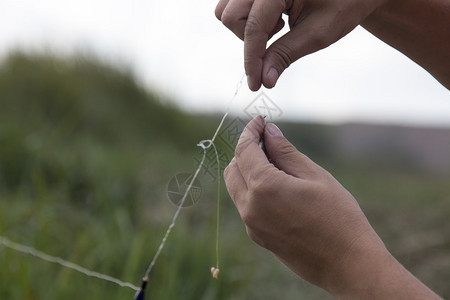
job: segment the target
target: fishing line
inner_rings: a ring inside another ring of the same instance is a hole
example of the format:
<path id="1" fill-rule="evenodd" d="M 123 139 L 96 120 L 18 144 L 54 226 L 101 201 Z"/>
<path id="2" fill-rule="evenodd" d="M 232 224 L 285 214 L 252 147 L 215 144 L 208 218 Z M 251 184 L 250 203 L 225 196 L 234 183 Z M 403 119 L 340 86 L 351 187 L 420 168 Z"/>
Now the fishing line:
<path id="1" fill-rule="evenodd" d="M 218 153 L 214 142 L 219 132 L 222 127 L 225 120 L 228 115 L 231 108 L 231 105 L 236 97 L 242 85 L 245 73 L 240 80 L 237 86 L 234 94 L 228 106 L 227 110 L 221 120 L 212 138 L 208 140 L 204 140 L 200 141 L 197 145 L 203 149 L 203 155 L 201 160 L 194 174 L 191 179 L 189 184 L 181 200 L 169 226 L 156 253 L 153 258 L 145 273 L 144 278 L 148 278 L 149 275 L 164 246 L 167 239 L 170 234 L 172 229 L 175 225 L 177 219 L 185 201 L 202 167 L 203 167 L 207 152 L 207 151 L 211 146 L 214 149 L 217 161 L 218 175 L 218 203 L 220 200 L 220 163 Z M 218 246 L 216 246 L 216 268 L 218 268 Z M 219 218 L 220 208 L 218 208 L 217 213 L 217 218 Z M 216 239 L 216 245 L 218 245 L 218 237 Z M 219 227 L 219 219 L 217 222 L 217 227 Z M 216 234 L 218 236 L 218 228 Z"/>
<path id="2" fill-rule="evenodd" d="M 217 193 L 216 214 L 216 265 L 216 270 L 220 270 L 219 269 L 219 249 L 220 219 L 220 181 L 221 176 L 220 167 L 220 162 L 218 152 L 216 147 L 215 144 L 212 144 L 214 150 L 216 155 L 217 163 L 217 180 L 218 184 L 217 189 Z M 218 272 L 216 274 L 214 269 L 212 272 L 213 277 L 217 278 Z"/>
<path id="3" fill-rule="evenodd" d="M 216 267 L 211 267 L 211 272 L 214 278 L 217 278 L 219 271 L 219 245 L 220 199 L 220 162 L 218 153 L 214 142 L 230 111 L 231 106 L 238 94 L 242 86 L 243 80 L 246 77 L 244 73 L 237 85 L 233 96 L 229 102 L 227 109 L 220 122 L 212 138 L 208 140 L 202 140 L 196 145 L 203 149 L 203 156 L 181 200 L 169 226 L 159 246 L 157 251 L 148 267 L 142 280 L 141 289 L 136 294 L 134 299 L 137 300 L 144 299 L 144 294 L 150 273 L 154 266 L 174 226 L 186 199 L 199 173 L 203 166 L 207 154 L 207 150 L 211 147 L 214 149 L 217 161 L 218 177 L 217 211 L 216 248 Z"/>
<path id="4" fill-rule="evenodd" d="M 12 241 L 6 237 L 0 236 L 0 245 L 18 252 L 36 257 L 48 262 L 56 264 L 71 269 L 87 276 L 110 282 L 120 286 L 129 288 L 137 292 L 134 299 L 139 300 L 144 299 L 144 292 L 148 282 L 148 278 L 159 256 L 162 251 L 179 215 L 185 201 L 188 196 L 190 191 L 204 164 L 208 149 L 212 147 L 215 153 L 217 162 L 217 198 L 216 221 L 216 237 L 215 246 L 216 262 L 215 267 L 211 267 L 211 272 L 214 278 L 217 278 L 219 271 L 219 244 L 220 222 L 220 183 L 221 179 L 220 166 L 220 161 L 217 149 L 214 142 L 224 123 L 230 111 L 231 106 L 241 89 L 245 73 L 238 82 L 233 96 L 230 100 L 227 109 L 220 122 L 212 138 L 207 140 L 200 141 L 197 145 L 203 149 L 203 156 L 196 170 L 193 175 L 187 188 L 167 230 L 151 262 L 147 268 L 140 287 L 135 286 L 131 283 L 125 282 L 108 275 L 87 269 L 77 264 L 67 261 L 60 257 L 53 256 L 29 246 Z"/>
<path id="5" fill-rule="evenodd" d="M 111 282 L 116 284 L 122 287 L 127 287 L 136 291 L 140 288 L 128 282 L 124 282 L 118 279 L 105 274 L 89 270 L 81 266 L 58 257 L 47 254 L 32 247 L 28 246 L 12 241 L 5 237 L 0 236 L 0 244 L 6 247 L 16 251 L 36 257 L 51 263 L 54 263 L 81 273 L 89 277 L 92 277 Z"/>

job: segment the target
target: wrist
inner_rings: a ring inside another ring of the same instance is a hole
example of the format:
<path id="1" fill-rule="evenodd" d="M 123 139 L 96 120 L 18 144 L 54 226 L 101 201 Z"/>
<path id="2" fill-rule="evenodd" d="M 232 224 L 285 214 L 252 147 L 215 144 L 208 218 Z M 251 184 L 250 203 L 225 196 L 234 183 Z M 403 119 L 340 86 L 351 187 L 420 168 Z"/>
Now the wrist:
<path id="1" fill-rule="evenodd" d="M 442 299 L 415 277 L 407 270 L 391 255 L 374 231 L 372 238 L 365 236 L 359 241 L 357 246 L 352 248 L 340 266 L 339 271 L 330 285 L 328 291 L 339 299 L 407 299 L 411 300 L 416 299 Z"/>
<path id="2" fill-rule="evenodd" d="M 374 231 L 357 239 L 343 257 L 331 273 L 332 275 L 329 279 L 329 283 L 326 288 L 328 291 L 340 299 L 359 299 L 364 298 L 364 295 L 370 294 L 371 290 L 378 286 L 383 273 L 386 269 L 390 269 L 395 260 L 387 250 L 384 245 Z"/>

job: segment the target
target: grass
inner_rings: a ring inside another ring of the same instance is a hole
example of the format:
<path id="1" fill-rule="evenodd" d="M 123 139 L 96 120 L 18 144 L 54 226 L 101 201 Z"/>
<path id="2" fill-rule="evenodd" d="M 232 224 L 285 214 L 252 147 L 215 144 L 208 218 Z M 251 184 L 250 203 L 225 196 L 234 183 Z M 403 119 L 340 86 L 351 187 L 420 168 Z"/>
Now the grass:
<path id="1" fill-rule="evenodd" d="M 199 153 L 195 146 L 199 140 L 211 137 L 219 119 L 212 116 L 201 118 L 183 113 L 163 99 L 139 86 L 129 71 L 120 70 L 87 57 L 58 58 L 47 54 L 28 55 L 17 53 L 7 58 L 0 66 L 0 235 L 64 258 L 86 267 L 138 285 L 162 238 L 176 208 L 167 200 L 166 187 L 170 178 L 178 173 L 195 169 L 195 158 Z M 268 252 L 249 241 L 237 212 L 222 186 L 222 207 L 221 272 L 218 280 L 211 279 L 210 268 L 215 264 L 215 207 L 216 183 L 207 175 L 202 175 L 203 196 L 197 205 L 184 209 L 168 242 L 150 277 L 147 299 L 331 299 L 327 293 L 300 280 Z M 450 297 L 450 237 L 450 186 L 448 177 L 407 172 L 401 169 L 385 169 L 372 165 L 353 165 L 328 156 L 325 144 L 314 139 L 314 126 L 298 133 L 305 137 L 299 148 L 310 149 L 309 155 L 326 167 L 355 195 L 374 227 L 385 241 L 389 249 L 415 274 L 443 296 Z M 0 299 L 132 299 L 134 292 L 22 254 L 0 246 Z M 324 128 L 318 127 L 324 140 L 327 134 Z"/>

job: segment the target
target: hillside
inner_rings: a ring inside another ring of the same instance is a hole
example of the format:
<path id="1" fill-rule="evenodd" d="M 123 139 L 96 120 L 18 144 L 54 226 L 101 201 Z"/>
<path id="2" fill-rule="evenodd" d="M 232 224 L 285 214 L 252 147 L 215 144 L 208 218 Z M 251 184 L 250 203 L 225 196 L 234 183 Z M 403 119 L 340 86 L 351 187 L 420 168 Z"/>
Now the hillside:
<path id="1" fill-rule="evenodd" d="M 0 63 L 0 235 L 106 274 L 137 284 L 158 247 L 176 208 L 167 198 L 169 180 L 181 172 L 192 172 L 197 164 L 200 149 L 194 145 L 200 140 L 211 137 L 221 117 L 210 115 L 192 115 L 180 110 L 164 97 L 142 87 L 131 71 L 102 62 L 94 57 L 82 56 L 65 57 L 48 54 L 12 53 Z M 444 297 L 450 297 L 450 213 L 449 130 L 410 128 L 349 124 L 336 127 L 314 124 L 280 123 L 282 131 L 298 148 L 327 169 L 356 197 L 371 223 L 395 256 L 410 270 Z M 241 220 L 222 183 L 221 190 L 221 272 L 219 280 L 212 280 L 209 271 L 215 255 L 215 204 L 217 183 L 205 170 L 201 173 L 202 197 L 195 206 L 184 209 L 150 278 L 147 299 L 225 300 L 264 299 L 332 299 L 326 292 L 298 279 L 272 255 L 249 240 Z M 132 299 L 134 292 L 0 246 L 0 299 Z M 229 160 L 233 151 L 218 140 L 218 147 Z"/>
<path id="2" fill-rule="evenodd" d="M 287 123 L 279 126 L 284 126 L 285 134 L 303 151 L 320 160 L 331 161 L 337 161 L 348 164 L 362 164 L 401 170 L 423 172 L 429 174 L 437 174 L 450 175 L 450 128 L 428 128 L 397 126 L 393 125 L 361 124 L 356 123 L 333 126 L 314 124 L 303 124 Z"/>

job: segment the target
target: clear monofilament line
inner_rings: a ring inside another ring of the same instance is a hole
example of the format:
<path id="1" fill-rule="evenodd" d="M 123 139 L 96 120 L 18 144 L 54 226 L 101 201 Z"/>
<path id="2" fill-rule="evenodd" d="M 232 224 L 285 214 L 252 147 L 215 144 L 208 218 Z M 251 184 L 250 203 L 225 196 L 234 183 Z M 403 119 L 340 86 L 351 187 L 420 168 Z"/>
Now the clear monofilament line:
<path id="1" fill-rule="evenodd" d="M 245 73 L 244 73 L 241 78 L 236 87 L 236 89 L 232 98 L 231 98 L 226 111 L 221 120 L 212 138 L 211 139 L 212 142 L 214 142 L 219 132 L 222 127 L 224 122 L 228 115 L 231 109 L 231 106 L 238 94 L 242 86 L 243 80 L 245 76 Z"/>
<path id="2" fill-rule="evenodd" d="M 218 267 L 219 261 L 219 256 L 218 252 L 219 244 L 219 215 L 220 211 L 219 204 L 220 182 L 220 163 L 217 150 L 214 144 L 214 142 L 228 115 L 231 108 L 233 102 L 237 96 L 242 86 L 243 80 L 245 77 L 245 72 L 241 78 L 237 85 L 234 93 L 228 105 L 227 110 L 223 116 L 213 136 L 210 140 L 203 140 L 196 146 L 199 146 L 204 150 L 202 159 L 199 164 L 194 174 L 172 219 L 172 221 L 167 230 L 159 246 L 157 251 L 152 260 L 145 273 L 144 278 L 148 278 L 150 273 L 154 266 L 174 226 L 189 192 L 200 171 L 203 166 L 206 156 L 206 152 L 209 147 L 213 146 L 215 151 L 217 160 L 218 168 L 218 188 L 218 200 L 217 217 L 216 244 L 216 267 Z"/>
<path id="3" fill-rule="evenodd" d="M 216 246 L 216 269 L 219 269 L 219 243 L 220 223 L 220 180 L 221 182 L 220 162 L 218 152 L 216 147 L 214 143 L 212 143 L 213 148 L 215 152 L 217 161 L 217 181 L 218 183 L 217 188 L 216 219 L 216 243 L 215 248 Z"/>
<path id="4" fill-rule="evenodd" d="M 148 278 L 151 271 L 163 248 L 164 247 L 168 237 L 170 234 L 172 229 L 175 225 L 176 221 L 186 199 L 200 171 L 203 166 L 206 156 L 206 152 L 207 148 L 203 146 L 204 153 L 202 158 L 197 169 L 192 177 L 192 178 L 184 194 L 172 219 L 172 221 L 168 228 L 156 253 L 146 271 L 145 274 L 144 278 Z"/>
<path id="5" fill-rule="evenodd" d="M 12 241 L 7 238 L 0 236 L 0 244 L 6 247 L 25 254 L 28 254 L 46 261 L 49 262 L 54 263 L 81 273 L 87 276 L 96 278 L 114 283 L 122 287 L 127 287 L 136 291 L 140 288 L 128 282 L 124 282 L 118 279 L 105 274 L 89 270 L 83 267 L 71 262 L 65 260 L 59 257 L 57 257 L 47 254 L 32 247 L 17 243 Z"/>
<path id="6" fill-rule="evenodd" d="M 180 213 L 182 207 L 192 187 L 192 186 L 204 164 L 207 148 L 213 147 L 216 155 L 218 172 L 217 217 L 216 240 L 216 268 L 219 268 L 219 250 L 220 194 L 220 162 L 217 149 L 214 142 L 230 111 L 232 104 L 237 96 L 242 85 L 245 74 L 244 74 L 238 83 L 235 90 L 233 97 L 231 98 L 226 111 L 221 120 L 212 138 L 213 139 L 201 141 L 198 145 L 204 150 L 202 159 L 189 184 L 177 210 L 172 218 L 172 222 L 169 226 L 157 251 L 146 271 L 144 278 L 146 281 L 165 244 L 170 233 L 173 228 Z M 139 291 L 140 288 L 130 283 L 122 281 L 111 276 L 87 269 L 81 266 L 58 257 L 47 254 L 32 247 L 28 246 L 12 241 L 5 237 L 0 236 L 0 244 L 7 248 L 36 257 L 48 262 L 58 264 L 64 267 L 71 269 L 87 276 L 110 282 L 120 286 L 129 288 L 135 291 Z"/>
<path id="7" fill-rule="evenodd" d="M 239 81 L 236 86 L 235 92 L 228 105 L 227 110 L 217 128 L 216 131 L 211 140 L 211 144 L 213 147 L 216 155 L 217 163 L 217 169 L 218 177 L 217 175 L 218 184 L 217 191 L 216 224 L 216 246 L 215 244 L 216 250 L 216 268 L 219 269 L 219 251 L 220 229 L 220 181 L 221 176 L 220 167 L 220 162 L 218 152 L 214 142 L 221 128 L 231 109 L 231 106 L 238 94 L 242 86 L 244 78 L 245 78 L 246 74 L 244 73 Z"/>

